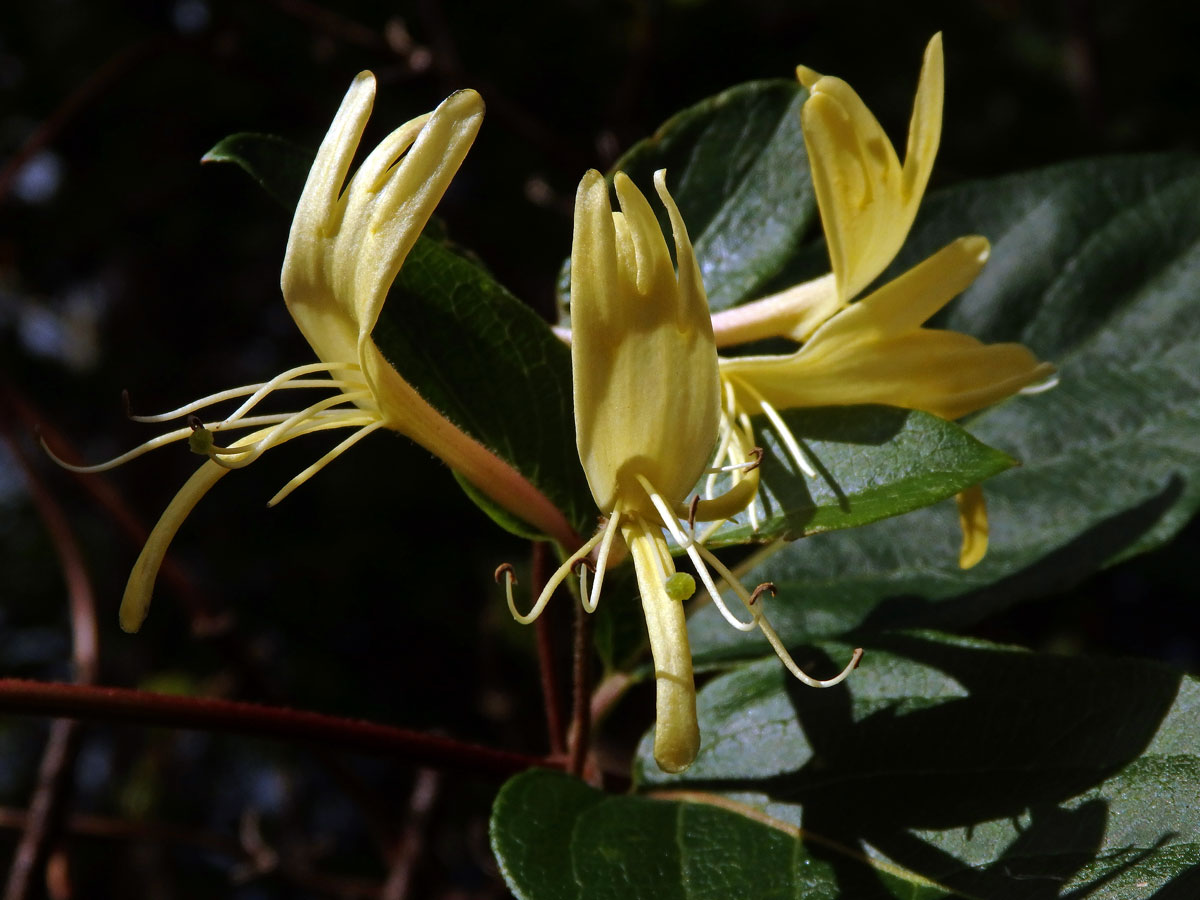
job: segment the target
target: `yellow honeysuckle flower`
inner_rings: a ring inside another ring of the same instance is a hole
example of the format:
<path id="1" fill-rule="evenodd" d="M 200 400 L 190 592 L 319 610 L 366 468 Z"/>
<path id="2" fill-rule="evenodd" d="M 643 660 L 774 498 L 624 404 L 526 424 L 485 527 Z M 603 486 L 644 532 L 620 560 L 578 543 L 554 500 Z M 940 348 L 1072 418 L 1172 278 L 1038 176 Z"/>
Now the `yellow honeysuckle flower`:
<path id="1" fill-rule="evenodd" d="M 931 174 L 940 139 L 944 90 L 944 63 L 940 32 L 927 44 L 913 108 L 903 164 L 875 116 L 847 82 L 799 65 L 796 76 L 811 93 L 800 112 L 814 189 L 833 271 L 829 274 L 743 306 L 717 313 L 712 319 L 718 347 L 774 336 L 788 336 L 800 342 L 863 290 L 889 265 L 907 237 Z"/>
<path id="2" fill-rule="evenodd" d="M 1019 344 L 984 345 L 965 334 L 921 328 L 929 317 L 970 284 L 987 258 L 988 243 L 981 237 L 963 237 L 858 303 L 849 303 L 891 263 L 909 233 L 931 173 L 940 138 L 944 90 L 944 60 L 940 33 L 927 44 L 913 108 L 903 164 L 874 116 L 847 82 L 799 66 L 796 76 L 811 92 L 800 113 L 814 186 L 831 263 L 831 273 L 777 294 L 712 316 L 719 346 L 780 335 L 804 343 L 794 355 L 722 360 L 725 406 L 722 430 L 734 461 L 753 443 L 748 416 L 759 411 L 768 417 L 797 466 L 811 477 L 815 472 L 777 410 L 805 406 L 880 403 L 927 411 L 953 420 L 1046 379 L 1054 370 Z M 965 569 L 981 561 L 987 549 L 987 517 L 982 492 L 977 490 L 958 495 L 963 541 L 959 564 Z"/>
<path id="3" fill-rule="evenodd" d="M 929 412 L 953 420 L 995 403 L 1052 376 L 1055 367 L 1039 361 L 1029 349 L 1017 343 L 984 344 L 966 334 L 923 327 L 924 322 L 972 282 L 988 258 L 989 246 L 985 238 L 973 236 L 959 239 L 821 325 L 796 353 L 783 356 L 748 356 L 721 360 L 721 373 L 726 388 L 725 429 L 736 441 L 748 435 L 748 415 L 763 413 L 773 425 L 797 466 L 811 476 L 814 471 L 778 412 L 782 409 L 836 405 L 883 404 Z M 987 521 L 981 491 L 959 498 L 964 537 L 960 563 L 965 569 L 979 561 L 986 550 Z"/>
<path id="4" fill-rule="evenodd" d="M 595 611 L 609 559 L 627 549 L 633 559 L 655 665 L 657 704 L 654 756 L 665 772 L 680 772 L 693 762 L 699 746 L 694 683 L 683 603 L 695 589 L 691 576 L 676 572 L 664 528 L 687 553 L 709 594 L 731 624 L 742 630 L 762 629 L 790 670 L 807 683 L 823 687 L 844 679 L 858 658 L 837 678 L 818 682 L 799 670 L 762 616 L 759 598 L 767 586 L 749 594 L 719 560 L 694 538 L 694 522 L 726 518 L 744 507 L 758 489 L 757 462 L 727 466 L 735 483 L 725 495 L 684 504 L 685 498 L 706 470 L 717 441 L 722 406 L 717 356 L 706 297 L 686 228 L 665 184 L 664 170 L 654 175 L 656 190 L 668 213 L 674 236 L 678 275 L 649 202 L 622 172 L 613 181 L 622 212 L 611 212 L 607 183 L 598 171 L 589 171 L 580 182 L 576 200 L 571 268 L 572 356 L 577 447 L 594 499 L 606 517 L 605 525 L 563 564 L 546 585 L 530 613 L 521 615 L 513 602 L 511 574 L 507 581 L 509 608 L 520 622 L 536 619 L 560 582 L 594 550 L 596 576 L 589 595 L 585 566 L 580 570 L 585 610 Z M 709 566 L 730 583 L 752 615 L 748 623 L 735 618 L 721 599 Z"/>
<path id="5" fill-rule="evenodd" d="M 120 610 L 120 622 L 125 631 L 137 631 L 147 612 L 154 582 L 170 541 L 200 498 L 231 469 L 246 466 L 273 447 L 304 434 L 332 429 L 353 428 L 352 434 L 286 484 L 268 503 L 272 506 L 355 443 L 381 427 L 403 433 L 439 457 L 488 496 L 552 538 L 571 546 L 579 541 L 561 513 L 519 473 L 443 417 L 400 376 L 375 345 L 371 335 L 392 282 L 467 153 L 483 120 L 484 106 L 477 92 L 466 90 L 451 95 L 431 113 L 413 119 L 390 134 L 367 157 L 347 184 L 350 166 L 371 111 L 375 93 L 375 76 L 363 71 L 351 85 L 317 153 L 293 218 L 280 284 L 288 310 L 320 361 L 293 368 L 266 382 L 220 392 L 160 416 L 134 416 L 139 421 L 156 423 L 189 416 L 189 426 L 165 434 L 107 463 L 70 469 L 100 472 L 167 443 L 188 439 L 191 450 L 208 458 L 173 499 L 154 528 L 131 573 Z M 335 392 L 295 413 L 249 415 L 262 399 L 276 390 L 319 389 Z M 221 401 L 246 398 L 233 413 L 217 421 L 203 422 L 194 414 Z M 223 446 L 216 445 L 216 433 L 247 428 L 258 429 Z"/>

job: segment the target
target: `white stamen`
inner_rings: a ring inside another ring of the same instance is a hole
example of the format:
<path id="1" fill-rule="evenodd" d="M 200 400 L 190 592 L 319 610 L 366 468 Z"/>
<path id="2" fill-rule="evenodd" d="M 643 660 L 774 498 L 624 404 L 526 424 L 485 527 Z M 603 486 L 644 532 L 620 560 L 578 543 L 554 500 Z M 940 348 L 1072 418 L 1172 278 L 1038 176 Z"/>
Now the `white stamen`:
<path id="1" fill-rule="evenodd" d="M 612 542 L 617 532 L 621 514 L 614 510 L 605 526 L 597 557 L 596 570 L 596 577 L 590 593 L 582 586 L 583 580 L 581 578 L 581 602 L 586 612 L 591 613 L 597 608 L 606 570 Z"/>
<path id="2" fill-rule="evenodd" d="M 300 379 L 288 380 L 278 376 L 262 386 L 228 417 L 225 422 L 233 422 L 241 418 L 264 398 L 275 390 L 304 387 L 323 388 L 334 388 L 347 393 L 351 390 L 362 390 L 367 388 L 365 382 L 330 379 Z M 358 364 L 344 364 L 338 367 L 360 371 Z"/>
<path id="3" fill-rule="evenodd" d="M 756 625 L 754 621 L 743 623 L 733 615 L 722 599 L 704 562 L 697 549 L 697 544 L 686 536 L 679 527 L 676 519 L 663 499 L 644 476 L 637 474 L 637 478 L 662 519 L 663 523 L 679 546 L 686 551 L 712 600 L 728 623 L 739 631 L 747 632 L 753 630 Z"/>
<path id="4" fill-rule="evenodd" d="M 556 589 L 579 562 L 581 558 L 587 555 L 602 539 L 604 532 L 599 531 L 566 559 L 550 577 L 534 605 L 526 615 L 518 612 L 510 587 L 507 592 L 509 610 L 515 620 L 521 624 L 530 624 L 539 617 Z"/>
<path id="5" fill-rule="evenodd" d="M 44 450 L 57 465 L 70 471 L 85 474 L 91 474 L 110 470 L 155 449 L 176 442 L 188 439 L 193 433 L 192 427 L 185 427 L 158 436 L 129 451 L 103 463 L 91 465 L 77 465 L 64 461 L 53 452 L 42 437 L 41 443 Z M 232 427 L 239 429 L 281 423 L 288 418 L 290 414 L 274 414 L 242 419 Z M 203 426 L 213 431 L 218 428 L 217 423 L 207 423 Z"/>
<path id="6" fill-rule="evenodd" d="M 816 477 L 816 471 L 808 460 L 791 431 L 780 415 L 768 401 L 757 391 L 745 382 L 739 381 L 739 385 L 752 395 L 759 404 L 762 412 L 772 424 L 793 459 L 802 472 L 809 477 Z"/>
<path id="7" fill-rule="evenodd" d="M 295 436 L 296 425 L 302 425 L 319 413 L 340 404 L 372 397 L 370 390 L 350 393 L 340 394 L 326 398 L 300 411 L 289 416 L 269 431 L 261 440 L 256 443 L 252 452 L 234 462 L 213 458 L 214 462 L 227 468 L 242 468 L 257 460 L 261 455 L 272 447 Z M 359 409 L 339 411 L 345 414 L 358 415 Z"/>
<path id="8" fill-rule="evenodd" d="M 362 427 L 293 478 L 278 492 L 268 502 L 268 507 L 273 507 L 285 498 L 345 451 L 371 433 L 384 425 L 383 420 L 376 420 Z"/>
<path id="9" fill-rule="evenodd" d="M 1057 387 L 1060 381 L 1059 373 L 1055 373 L 1043 381 L 1020 389 L 1018 393 L 1025 395 L 1035 395 Z"/>
<path id="10" fill-rule="evenodd" d="M 863 654 L 862 648 L 857 648 L 847 666 L 835 677 L 824 680 L 814 679 L 800 668 L 782 642 L 766 617 L 761 598 L 757 600 L 749 594 L 736 576 L 714 555 L 707 548 L 699 547 L 700 551 L 722 578 L 737 594 L 753 617 L 755 622 L 787 669 L 799 680 L 810 687 L 821 688 L 834 686 L 844 680 L 857 665 Z"/>
<path id="11" fill-rule="evenodd" d="M 327 379 L 315 379 L 294 381 L 298 376 L 324 371 L 332 371 L 344 369 L 360 369 L 357 363 L 315 363 L 293 368 L 264 383 L 243 386 L 215 393 L 163 414 L 151 415 L 129 415 L 131 420 L 141 423 L 161 423 L 179 418 L 224 401 L 259 394 L 263 396 L 278 388 L 309 387 L 319 388 L 324 387 L 340 388 L 344 383 Z M 258 400 L 246 404 L 224 422 L 242 417 Z"/>
<path id="12" fill-rule="evenodd" d="M 863 655 L 863 648 L 856 648 L 850 661 L 839 674 L 829 679 L 820 680 L 812 678 L 797 665 L 777 634 L 764 617 L 760 615 L 759 626 L 765 636 L 780 659 L 791 674 L 803 683 L 813 688 L 825 688 L 834 686 L 845 680 L 858 665 Z"/>

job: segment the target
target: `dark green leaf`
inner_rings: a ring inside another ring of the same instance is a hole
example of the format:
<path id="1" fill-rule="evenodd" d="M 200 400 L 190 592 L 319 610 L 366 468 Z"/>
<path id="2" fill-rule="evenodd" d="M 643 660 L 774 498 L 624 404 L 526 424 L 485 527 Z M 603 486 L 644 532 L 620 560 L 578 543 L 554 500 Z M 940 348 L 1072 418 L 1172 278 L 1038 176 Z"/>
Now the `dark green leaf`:
<path id="1" fill-rule="evenodd" d="M 779 611 L 777 624 L 787 641 L 897 625 L 961 626 L 1027 597 L 1049 594 L 1116 560 L 1159 546 L 1172 537 L 1200 505 L 1200 262 L 1200 164 L 1190 159 L 1148 157 L 1089 161 L 952 189 L 929 199 L 893 275 L 961 233 L 981 233 L 993 240 L 993 254 L 983 274 L 938 324 L 991 341 L 1019 340 L 1060 367 L 1061 384 L 1044 394 L 1013 399 L 973 418 L 968 426 L 981 440 L 1015 455 L 1024 465 L 986 483 L 993 537 L 987 560 L 968 572 L 958 570 L 953 509 L 937 507 L 895 520 L 786 547 L 752 574 L 803 600 Z M 743 641 L 738 649 L 720 618 L 705 610 L 694 623 L 695 646 L 701 655 L 757 655 L 753 644 Z"/>
<path id="2" fill-rule="evenodd" d="M 640 746 L 636 773 L 642 786 L 733 794 L 778 817 L 799 816 L 808 834 L 882 857 L 969 896 L 1001 900 L 1034 900 L 1073 896 L 1110 900 L 1193 896 L 1200 849 L 1200 684 L 1162 666 L 1140 662 L 1058 657 L 930 634 L 884 636 L 869 645 L 861 667 L 840 687 L 816 691 L 798 683 L 772 658 L 719 677 L 702 689 L 698 702 L 703 745 L 695 765 L 679 776 L 664 775 L 652 762 L 650 736 Z M 847 646 L 797 652 L 797 659 L 816 673 L 831 671 L 850 654 Z"/>
<path id="3" fill-rule="evenodd" d="M 725 526 L 710 539 L 709 546 L 765 541 L 775 538 L 792 539 L 834 529 L 850 528 L 928 506 L 1015 465 L 1014 459 L 976 440 L 959 426 L 926 413 L 879 406 L 789 410 L 782 415 L 819 473 L 814 479 L 800 473 L 764 417 L 755 417 L 756 432 L 764 450 L 759 498 L 759 528 L 752 532 L 746 513 L 738 517 L 742 524 Z"/>
<path id="4" fill-rule="evenodd" d="M 809 900 L 836 900 L 840 868 L 854 872 L 845 879 L 855 886 L 854 900 L 936 900 L 952 895 L 887 862 L 802 842 L 795 825 L 761 815 L 751 818 L 732 808 L 631 797 L 608 797 L 564 775 L 533 770 L 509 781 L 496 799 L 491 824 L 492 846 L 511 891 L 521 900 L 603 900 L 727 900 L 731 898 L 805 898 Z"/>
<path id="5" fill-rule="evenodd" d="M 294 210 L 301 194 L 316 152 L 298 146 L 279 136 L 251 133 L 237 133 L 222 139 L 201 158 L 202 163 L 220 162 L 231 163 L 240 167 L 265 189 L 270 196 L 288 210 Z"/>
<path id="6" fill-rule="evenodd" d="M 571 844 L 572 830 L 578 817 L 604 800 L 604 795 L 575 779 L 541 770 L 533 770 L 517 776 L 507 782 L 494 800 L 490 832 L 492 848 L 506 881 L 520 897 L 535 896 L 544 900 L 574 898 L 579 895 L 571 867 Z M 522 885 L 532 885 L 537 894 L 522 893 Z"/>
<path id="7" fill-rule="evenodd" d="M 540 318 L 477 265 L 441 245 L 423 238 L 418 242 L 403 265 L 373 335 L 382 352 L 397 369 L 442 414 L 512 464 L 563 511 L 576 529 L 587 534 L 594 529 L 597 512 L 586 482 L 575 445 L 569 350 Z"/>
<path id="8" fill-rule="evenodd" d="M 711 306 L 717 310 L 763 294 L 763 287 L 795 253 L 799 244 L 816 225 L 816 206 L 798 113 L 808 93 L 795 80 L 751 82 L 728 90 L 683 111 L 662 125 L 654 135 L 638 143 L 613 165 L 613 171 L 625 171 L 644 192 L 651 192 L 653 171 L 667 168 L 667 183 L 685 221 L 696 252 Z M 660 221 L 668 235 L 671 230 L 660 208 Z"/>

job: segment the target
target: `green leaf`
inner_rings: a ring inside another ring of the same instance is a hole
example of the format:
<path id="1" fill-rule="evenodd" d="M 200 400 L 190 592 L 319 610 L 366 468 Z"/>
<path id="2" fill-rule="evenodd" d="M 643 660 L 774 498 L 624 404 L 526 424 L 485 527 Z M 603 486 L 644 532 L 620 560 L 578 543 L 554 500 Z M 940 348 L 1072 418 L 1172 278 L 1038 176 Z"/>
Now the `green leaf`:
<path id="1" fill-rule="evenodd" d="M 978 441 L 959 426 L 924 412 L 877 406 L 790 410 L 781 415 L 819 473 L 814 479 L 800 473 L 771 427 L 762 416 L 753 419 L 764 453 L 758 502 L 759 528 L 752 531 L 747 514 L 739 514 L 740 525 L 725 525 L 711 537 L 710 546 L 767 541 L 775 538 L 792 539 L 831 530 L 855 527 L 930 505 L 1017 464 L 1009 456 Z"/>
<path id="2" fill-rule="evenodd" d="M 385 358 L 444 416 L 509 462 L 564 512 L 576 530 L 586 534 L 594 530 L 597 511 L 581 467 L 575 443 L 569 348 L 553 334 L 545 322 L 474 263 L 435 242 L 422 237 L 410 253 L 390 293 L 373 335 Z"/>
<path id="3" fill-rule="evenodd" d="M 991 523 L 989 556 L 970 572 L 959 571 L 953 509 L 937 507 L 861 529 L 788 546 L 753 571 L 752 579 L 774 581 L 783 595 L 804 598 L 797 605 L 776 604 L 776 625 L 788 643 L 864 629 L 910 626 L 960 627 L 1027 597 L 1050 594 L 1113 562 L 1160 545 L 1170 539 L 1200 508 L 1200 315 L 1200 163 L 1192 159 L 1145 157 L 1080 162 L 947 190 L 927 200 L 907 246 L 887 278 L 961 234 L 982 233 L 993 241 L 992 256 L 982 275 L 936 324 L 992 341 L 1019 340 L 1060 367 L 1061 384 L 1046 393 L 1012 399 L 969 420 L 972 434 L 1022 460 L 1023 466 L 1000 475 L 986 484 Z M 736 640 L 715 614 L 706 610 L 694 620 L 694 647 L 703 659 L 756 656 L 753 642 Z"/>
<path id="4" fill-rule="evenodd" d="M 1076 896 L 1097 900 L 1193 896 L 1200 849 L 1200 682 L 1146 662 L 1057 657 L 940 635 L 913 634 L 885 636 L 869 643 L 862 665 L 841 687 L 810 690 L 792 679 L 774 658 L 750 665 L 711 681 L 698 695 L 702 747 L 694 766 L 679 776 L 665 775 L 653 764 L 650 735 L 640 745 L 636 769 L 640 790 L 711 792 L 737 797 L 765 814 L 802 821 L 806 834 L 887 860 L 967 896 L 998 900 Z M 815 673 L 832 670 L 849 655 L 849 647 L 833 645 L 796 654 Z"/>
<path id="5" fill-rule="evenodd" d="M 416 390 L 448 419 L 511 464 L 563 511 L 576 529 L 586 534 L 594 529 L 596 511 L 575 450 L 569 350 L 528 306 L 510 293 L 476 263 L 438 241 L 422 236 L 408 255 L 372 335 L 387 359 Z M 239 133 L 225 139 L 205 155 L 205 161 L 229 162 L 241 167 L 289 210 L 295 207 L 312 161 L 312 154 L 274 136 Z M 536 532 L 465 483 L 464 490 L 495 522 L 521 536 L 536 536 Z"/>
<path id="6" fill-rule="evenodd" d="M 564 900 L 576 898 L 624 900 L 726 900 L 730 898 L 806 898 L 810 900 L 835 900 L 840 869 L 855 873 L 840 876 L 855 887 L 855 900 L 935 900 L 953 895 L 885 861 L 803 842 L 795 825 L 759 814 L 752 818 L 741 812 L 756 812 L 730 803 L 724 808 L 708 804 L 607 796 L 565 775 L 533 770 L 509 780 L 496 799 L 491 822 L 492 846 L 508 886 L 519 900 Z"/>
<path id="7" fill-rule="evenodd" d="M 625 171 L 644 192 L 651 189 L 653 171 L 666 167 L 668 186 L 686 222 L 712 308 L 720 309 L 763 294 L 763 287 L 795 253 L 802 240 L 816 227 L 817 215 L 799 114 L 807 93 L 797 82 L 772 80 L 742 84 L 682 111 L 661 126 L 654 135 L 638 143 L 614 164 L 613 171 Z M 664 212 L 659 209 L 660 224 L 671 234 Z"/>
<path id="8" fill-rule="evenodd" d="M 300 197 L 316 152 L 303 148 L 279 136 L 253 133 L 237 133 L 222 139 L 200 159 L 202 163 L 222 162 L 237 165 L 253 178 L 275 200 L 289 211 L 294 209 Z"/>
<path id="9" fill-rule="evenodd" d="M 575 779 L 541 770 L 531 770 L 508 780 L 494 800 L 490 834 L 492 848 L 506 881 L 519 896 L 534 896 L 548 900 L 552 898 L 573 898 L 578 896 L 570 866 L 570 850 L 572 829 L 578 817 L 604 800 L 604 795 Z M 540 890 L 538 894 L 523 894 L 516 885 L 537 884 Z"/>

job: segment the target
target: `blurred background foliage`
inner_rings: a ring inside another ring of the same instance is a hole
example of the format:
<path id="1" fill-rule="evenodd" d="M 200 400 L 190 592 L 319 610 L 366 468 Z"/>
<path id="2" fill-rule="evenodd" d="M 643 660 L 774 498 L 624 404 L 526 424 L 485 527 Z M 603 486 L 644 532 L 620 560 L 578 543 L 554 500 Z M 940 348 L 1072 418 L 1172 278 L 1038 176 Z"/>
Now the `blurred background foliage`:
<path id="1" fill-rule="evenodd" d="M 381 84 L 367 143 L 461 87 L 481 89 L 489 108 L 482 135 L 438 212 L 455 240 L 473 249 L 505 284 L 549 317 L 558 265 L 568 253 L 573 189 L 587 166 L 602 167 L 680 108 L 746 79 L 788 77 L 798 62 L 849 79 L 897 140 L 904 134 L 922 49 L 933 31 L 946 32 L 947 120 L 933 187 L 1093 154 L 1195 150 L 1200 143 L 1200 72 L 1192 63 L 1200 9 L 1182 4 L 965 0 L 895 4 L 801 0 L 564 0 L 523 3 L 350 0 L 50 0 L 4 3 L 0 18 L 0 356 L 5 429 L 31 454 L 36 444 L 12 404 L 24 401 L 92 462 L 118 453 L 157 432 L 123 418 L 120 393 L 128 388 L 135 411 L 156 412 L 223 388 L 258 381 L 311 357 L 282 304 L 277 281 L 290 217 L 232 167 L 200 167 L 199 156 L 229 132 L 272 132 L 315 147 L 355 72 L 372 68 Z M 34 455 L 39 475 L 70 518 L 95 586 L 100 624 L 100 683 L 273 702 L 421 728 L 533 754 L 546 752 L 531 632 L 511 624 L 490 573 L 503 559 L 527 565 L 528 547 L 491 526 L 428 454 L 393 436 L 373 437 L 272 511 L 264 501 L 321 452 L 319 439 L 295 442 L 224 480 L 188 520 L 173 547 L 192 601 L 163 579 L 141 635 L 120 634 L 115 611 L 137 546 L 70 476 Z M 416 821 L 423 841 L 409 896 L 504 897 L 486 845 L 486 819 L 495 781 L 425 774 L 379 759 L 333 758 L 306 748 L 183 732 L 87 726 L 73 809 L 131 825 L 132 835 L 71 839 L 71 868 L 84 896 L 207 897 L 257 897 L 377 895 L 389 869 L 380 847 Z M 1149 656 L 1197 671 L 1200 626 L 1192 575 L 1200 534 L 1195 523 L 1170 547 L 1096 576 L 1064 597 L 1026 605 L 984 624 L 977 634 L 1037 648 Z M 70 680 L 70 632 L 60 565 L 8 447 L 0 444 L 0 673 L 47 680 Z M 47 732 L 42 720 L 0 719 L 0 844 L 14 848 Z M 143 523 L 151 524 L 197 462 L 181 448 L 154 453 L 104 477 Z M 649 688 L 623 708 L 629 743 L 651 721 Z M 195 626 L 197 602 L 222 623 L 218 639 Z M 552 618 L 566 664 L 570 617 L 564 606 Z M 165 822 L 180 833 L 139 834 L 135 824 Z M 432 819 L 412 813 L 432 795 Z"/>

